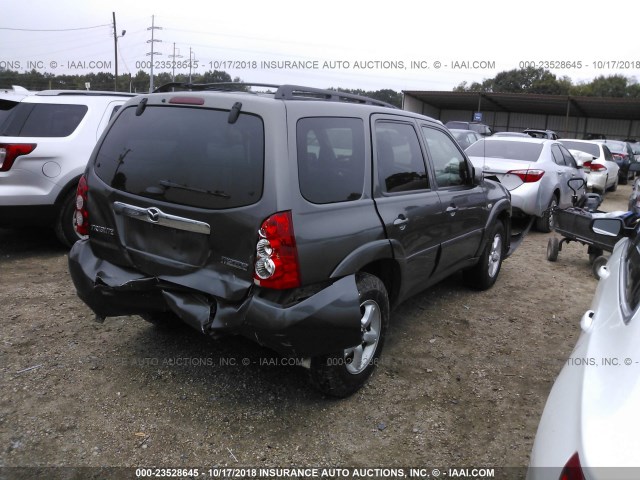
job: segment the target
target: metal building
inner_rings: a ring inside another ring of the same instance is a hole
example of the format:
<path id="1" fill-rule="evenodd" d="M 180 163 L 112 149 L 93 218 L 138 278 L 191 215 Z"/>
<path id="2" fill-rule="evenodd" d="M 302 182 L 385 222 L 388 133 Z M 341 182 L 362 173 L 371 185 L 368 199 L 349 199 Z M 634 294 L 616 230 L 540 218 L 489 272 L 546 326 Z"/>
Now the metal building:
<path id="1" fill-rule="evenodd" d="M 440 120 L 444 123 L 453 120 L 472 121 L 476 112 L 481 114 L 482 122 L 488 125 L 495 131 L 520 131 L 529 128 L 554 130 L 560 136 L 566 138 L 587 138 L 594 135 L 602 135 L 610 139 L 640 139 L 640 98 L 579 97 L 563 95 L 467 92 L 427 91 L 403 91 L 403 109 L 427 115 Z"/>

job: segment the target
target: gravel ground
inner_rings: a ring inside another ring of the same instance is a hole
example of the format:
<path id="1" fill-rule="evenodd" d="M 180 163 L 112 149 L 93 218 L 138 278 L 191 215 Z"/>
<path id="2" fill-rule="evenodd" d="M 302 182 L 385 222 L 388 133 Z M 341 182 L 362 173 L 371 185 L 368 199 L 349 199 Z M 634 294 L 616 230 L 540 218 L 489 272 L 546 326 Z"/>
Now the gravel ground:
<path id="1" fill-rule="evenodd" d="M 47 231 L 30 230 L 0 230 L 0 468 L 0 477 L 20 477 L 20 472 L 9 467 L 176 467 L 207 469 L 211 467 L 525 467 L 548 391 L 578 337 L 580 316 L 588 309 L 597 283 L 591 274 L 586 247 L 573 243 L 563 248 L 556 263 L 546 261 L 547 234 L 531 232 L 516 253 L 505 262 L 496 286 L 485 293 L 464 289 L 457 275 L 403 304 L 393 312 L 390 334 L 378 369 L 365 388 L 344 401 L 325 398 L 308 387 L 305 369 L 289 365 L 273 353 L 240 338 L 213 340 L 185 327 L 161 330 L 136 317 L 111 318 L 98 325 L 87 307 L 77 298 L 67 270 L 66 252 Z M 625 209 L 631 187 L 623 186 L 606 197 L 603 211 Z M 78 469 L 64 478 L 85 478 Z M 49 469 L 48 476 L 62 469 Z"/>

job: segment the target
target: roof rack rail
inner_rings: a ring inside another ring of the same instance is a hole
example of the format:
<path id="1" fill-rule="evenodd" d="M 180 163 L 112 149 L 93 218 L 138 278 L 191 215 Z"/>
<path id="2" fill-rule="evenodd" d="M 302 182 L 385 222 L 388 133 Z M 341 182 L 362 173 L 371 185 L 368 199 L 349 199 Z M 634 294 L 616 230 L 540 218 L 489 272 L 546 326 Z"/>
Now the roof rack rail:
<path id="1" fill-rule="evenodd" d="M 293 85 L 281 85 L 275 95 L 275 98 L 285 99 L 289 100 L 293 99 L 310 100 L 321 100 L 357 103 L 369 105 L 382 106 L 397 109 L 397 107 L 386 102 L 360 95 L 343 92 L 335 90 L 320 89 L 316 88 Z"/>
<path id="2" fill-rule="evenodd" d="M 259 87 L 265 87 L 277 89 L 280 86 L 273 84 L 252 83 L 232 82 L 221 82 L 205 83 L 201 84 L 184 82 L 170 82 L 155 89 L 152 93 L 159 93 L 170 92 L 173 88 L 177 89 L 194 91 L 213 90 L 231 91 L 240 90 L 244 90 L 248 87 L 256 86 Z"/>
<path id="3" fill-rule="evenodd" d="M 361 95 L 354 94 L 333 90 L 322 89 L 295 85 L 281 85 L 257 83 L 223 82 L 199 84 L 180 82 L 172 82 L 161 86 L 154 90 L 153 93 L 169 92 L 174 88 L 185 89 L 194 91 L 213 90 L 229 91 L 238 90 L 245 90 L 249 87 L 265 87 L 275 89 L 274 96 L 277 99 L 288 100 L 320 100 L 355 103 L 387 107 L 397 109 L 398 107 L 386 102 Z"/>
<path id="4" fill-rule="evenodd" d="M 45 90 L 41 91 L 35 92 L 36 95 L 41 96 L 115 96 L 132 97 L 137 95 L 133 93 L 124 92 L 120 92 L 84 90 Z"/>

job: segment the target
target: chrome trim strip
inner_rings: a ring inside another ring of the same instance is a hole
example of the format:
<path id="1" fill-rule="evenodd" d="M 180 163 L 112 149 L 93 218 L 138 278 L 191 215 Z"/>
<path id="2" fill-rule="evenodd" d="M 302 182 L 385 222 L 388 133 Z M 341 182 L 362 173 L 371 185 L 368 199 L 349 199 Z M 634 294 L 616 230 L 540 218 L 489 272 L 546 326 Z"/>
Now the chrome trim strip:
<path id="1" fill-rule="evenodd" d="M 158 207 L 143 208 L 119 202 L 114 202 L 113 205 L 116 213 L 138 220 L 154 224 L 177 229 L 197 233 L 206 234 L 210 234 L 211 229 L 209 224 L 195 220 L 187 218 L 164 213 Z"/>

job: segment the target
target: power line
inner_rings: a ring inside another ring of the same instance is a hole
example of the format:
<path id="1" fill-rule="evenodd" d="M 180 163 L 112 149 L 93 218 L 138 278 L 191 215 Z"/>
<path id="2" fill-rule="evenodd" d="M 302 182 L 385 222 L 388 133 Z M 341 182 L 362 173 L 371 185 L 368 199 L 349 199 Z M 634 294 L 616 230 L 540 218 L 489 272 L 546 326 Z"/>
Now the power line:
<path id="1" fill-rule="evenodd" d="M 111 26 L 111 24 L 105 24 L 101 25 L 87 27 L 74 28 L 64 29 L 28 29 L 18 28 L 4 27 L 0 27 L 0 30 L 23 31 L 28 32 L 63 32 L 70 31 L 85 30 L 105 27 L 106 26 Z"/>

